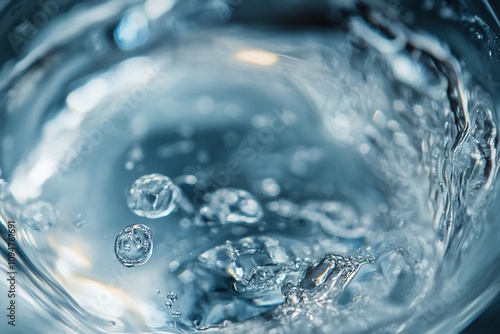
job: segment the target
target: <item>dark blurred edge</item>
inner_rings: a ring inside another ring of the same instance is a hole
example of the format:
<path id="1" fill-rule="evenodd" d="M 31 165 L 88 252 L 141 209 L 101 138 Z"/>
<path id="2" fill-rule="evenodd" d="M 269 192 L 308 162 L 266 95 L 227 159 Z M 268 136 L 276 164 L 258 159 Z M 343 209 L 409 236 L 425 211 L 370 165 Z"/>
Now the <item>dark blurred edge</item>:
<path id="1" fill-rule="evenodd" d="M 500 295 L 497 295 L 495 301 L 477 318 L 466 328 L 460 334 L 496 334 L 500 333 Z"/>

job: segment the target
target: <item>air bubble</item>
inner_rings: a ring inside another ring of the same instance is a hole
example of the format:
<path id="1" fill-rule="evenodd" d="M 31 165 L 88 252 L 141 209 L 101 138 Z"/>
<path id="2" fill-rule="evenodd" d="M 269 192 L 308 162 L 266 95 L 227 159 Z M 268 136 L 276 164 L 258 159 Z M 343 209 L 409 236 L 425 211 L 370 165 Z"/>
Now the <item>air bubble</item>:
<path id="1" fill-rule="evenodd" d="M 297 215 L 299 211 L 299 206 L 296 204 L 288 200 L 284 199 L 279 199 L 279 200 L 271 202 L 267 204 L 267 209 L 271 212 L 275 213 L 279 216 L 283 218 L 289 218 L 293 217 Z"/>
<path id="2" fill-rule="evenodd" d="M 263 194 L 267 197 L 274 197 L 278 196 L 281 190 L 280 186 L 279 185 L 274 179 L 270 178 L 267 178 L 261 181 L 261 190 Z"/>
<path id="3" fill-rule="evenodd" d="M 249 192 L 242 190 L 230 188 L 222 188 L 211 194 L 209 202 L 200 209 L 200 214 L 205 220 L 217 222 L 221 224 L 242 223 L 252 224 L 257 222 L 263 217 L 263 211 L 261 206 L 253 196 Z"/>
<path id="4" fill-rule="evenodd" d="M 126 267 L 132 267 L 141 265 L 148 261 L 152 253 L 153 247 L 153 242 L 151 230 L 146 225 L 138 224 L 128 226 L 121 230 L 116 239 L 115 244 L 115 253 L 118 260 Z"/>
<path id="5" fill-rule="evenodd" d="M 173 313 L 171 314 L 173 318 L 177 319 L 181 317 L 181 312 L 177 311 L 173 311 L 175 312 L 171 312 Z"/>
<path id="6" fill-rule="evenodd" d="M 34 230 L 42 231 L 46 231 L 50 230 L 57 224 L 58 220 L 58 213 L 56 209 L 49 203 L 45 202 L 36 202 L 25 207 L 22 215 L 24 222 Z"/>
<path id="7" fill-rule="evenodd" d="M 167 294 L 167 299 L 173 303 L 174 303 L 178 300 L 178 296 L 176 292 L 174 291 L 172 291 Z"/>
<path id="8" fill-rule="evenodd" d="M 332 201 L 311 201 L 304 206 L 300 212 L 300 217 L 305 220 L 319 224 L 325 232 L 333 236 L 345 238 L 359 238 L 365 236 L 368 229 L 367 226 L 370 221 L 367 217 L 360 218 L 352 207 L 349 206 L 340 202 Z"/>
<path id="9" fill-rule="evenodd" d="M 127 197 L 127 204 L 131 211 L 139 216 L 153 219 L 167 216 L 169 214 L 176 208 L 180 195 L 178 187 L 173 184 L 169 178 L 160 174 L 148 174 L 150 175 L 145 175 L 136 180 L 129 189 Z"/>

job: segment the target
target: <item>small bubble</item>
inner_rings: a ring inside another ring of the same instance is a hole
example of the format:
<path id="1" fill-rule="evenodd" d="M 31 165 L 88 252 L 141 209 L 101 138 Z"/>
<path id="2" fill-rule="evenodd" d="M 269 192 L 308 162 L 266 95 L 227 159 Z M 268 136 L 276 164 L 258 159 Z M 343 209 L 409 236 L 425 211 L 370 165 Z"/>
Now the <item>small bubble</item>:
<path id="1" fill-rule="evenodd" d="M 261 189 L 263 194 L 268 197 L 274 197 L 278 196 L 281 190 L 281 189 L 279 185 L 274 179 L 270 178 L 265 178 L 261 183 Z"/>
<path id="2" fill-rule="evenodd" d="M 132 267 L 144 264 L 151 256 L 153 248 L 153 242 L 151 230 L 146 225 L 138 224 L 128 226 L 121 230 L 116 239 L 115 244 L 115 253 L 118 260 L 126 267 Z"/>
<path id="3" fill-rule="evenodd" d="M 34 230 L 44 230 L 46 231 L 51 229 L 57 224 L 58 220 L 58 213 L 56 209 L 49 203 L 45 202 L 37 202 L 27 206 L 24 210 L 22 215 L 25 223 L 29 226 Z"/>
<path id="4" fill-rule="evenodd" d="M 205 150 L 201 150 L 197 152 L 197 158 L 198 162 L 202 164 L 206 164 L 210 162 L 210 157 L 209 153 Z"/>
<path id="5" fill-rule="evenodd" d="M 115 321 L 110 320 L 110 321 L 107 322 L 107 325 L 110 327 L 112 327 L 116 325 Z"/>
<path id="6" fill-rule="evenodd" d="M 211 194 L 209 202 L 200 209 L 200 213 L 203 218 L 209 221 L 216 221 L 221 224 L 238 223 L 247 223 L 252 224 L 257 222 L 263 217 L 263 211 L 260 205 L 253 196 L 249 192 L 242 190 L 230 188 L 223 188 L 225 189 L 220 189 Z"/>
<path id="7" fill-rule="evenodd" d="M 180 266 L 180 263 L 177 261 L 172 261 L 169 265 L 169 269 L 171 272 L 175 272 Z"/>
<path id="8" fill-rule="evenodd" d="M 296 204 L 288 200 L 284 199 L 279 199 L 279 200 L 271 202 L 267 204 L 267 209 L 270 211 L 275 213 L 280 216 L 285 218 L 289 218 L 295 216 L 299 211 L 299 206 Z"/>
<path id="9" fill-rule="evenodd" d="M 125 169 L 130 170 L 132 170 L 135 166 L 134 162 L 130 161 L 127 161 L 125 164 Z"/>
<path id="10" fill-rule="evenodd" d="M 300 214 L 301 218 L 307 221 L 319 224 L 325 232 L 333 236 L 336 236 L 344 238 L 358 238 L 363 237 L 366 233 L 371 220 L 366 217 L 359 217 L 355 209 L 345 203 L 334 201 L 310 201 L 301 209 Z"/>
<path id="11" fill-rule="evenodd" d="M 362 154 L 366 154 L 369 153 L 370 149 L 370 146 L 368 144 L 364 143 L 363 143 L 359 145 L 359 150 Z"/>
<path id="12" fill-rule="evenodd" d="M 190 227 L 191 225 L 191 221 L 187 218 L 183 218 L 179 221 L 179 225 L 180 223 L 181 228 L 186 229 Z"/>
<path id="13" fill-rule="evenodd" d="M 177 319 L 181 317 L 181 312 L 177 311 L 173 311 L 175 312 L 172 312 L 172 317 L 176 319 Z"/>
<path id="14" fill-rule="evenodd" d="M 139 145 L 135 145 L 128 153 L 128 157 L 129 161 L 136 162 L 142 161 L 144 157 L 144 153 L 143 150 Z"/>
<path id="15" fill-rule="evenodd" d="M 365 258 L 367 263 L 371 264 L 375 263 L 376 259 L 377 258 L 372 255 L 367 255 Z"/>
<path id="16" fill-rule="evenodd" d="M 196 176 L 192 175 L 183 175 L 176 177 L 174 180 L 177 185 L 187 184 L 188 185 L 195 185 L 198 181 Z"/>
<path id="17" fill-rule="evenodd" d="M 168 293 L 167 298 L 169 300 L 173 303 L 174 303 L 178 300 L 178 296 L 176 292 L 174 291 L 172 291 Z"/>
<path id="18" fill-rule="evenodd" d="M 73 223 L 73 225 L 76 229 L 80 229 L 81 228 L 89 222 L 85 219 L 83 219 L 80 217 L 81 218 L 77 218 Z"/>
<path id="19" fill-rule="evenodd" d="M 173 305 L 171 301 L 168 300 L 164 302 L 165 308 L 170 309 L 174 306 Z"/>
<path id="20" fill-rule="evenodd" d="M 160 290 L 156 290 L 156 293 L 159 294 L 160 294 L 161 291 Z"/>
<path id="21" fill-rule="evenodd" d="M 153 219 L 167 216 L 169 214 L 176 208 L 179 195 L 179 189 L 172 182 L 169 178 L 160 174 L 149 174 L 141 177 L 134 182 L 130 188 L 127 195 L 127 204 L 131 211 L 139 216 Z"/>

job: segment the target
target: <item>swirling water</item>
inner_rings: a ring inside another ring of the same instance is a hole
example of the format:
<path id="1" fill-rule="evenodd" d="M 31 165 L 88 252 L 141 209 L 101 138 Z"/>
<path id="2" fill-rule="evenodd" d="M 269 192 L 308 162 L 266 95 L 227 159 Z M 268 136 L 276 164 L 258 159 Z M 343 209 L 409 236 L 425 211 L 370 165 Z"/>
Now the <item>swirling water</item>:
<path id="1" fill-rule="evenodd" d="M 443 44 L 431 37 L 415 33 L 395 22 L 387 23 L 371 13 L 346 15 L 345 29 L 263 33 L 263 28 L 235 27 L 200 30 L 188 5 L 154 7 L 149 2 L 130 9 L 117 25 L 84 26 L 68 47 L 47 43 L 36 46 L 45 55 L 28 67 L 2 73 L 6 112 L 2 134 L 2 177 L 0 191 L 2 221 L 19 220 L 18 242 L 20 282 L 27 288 L 23 298 L 33 303 L 40 328 L 62 328 L 79 332 L 192 331 L 212 328 L 235 332 L 258 330 L 281 332 L 358 332 L 375 328 L 385 333 L 410 326 L 460 264 L 459 260 L 479 235 L 497 171 L 497 131 L 491 98 Z M 207 23 L 229 16 L 228 11 L 204 11 Z M 46 308 L 55 321 L 40 321 Z M 103 7 L 103 12 L 123 9 Z M 114 26 L 112 37 L 105 30 Z"/>

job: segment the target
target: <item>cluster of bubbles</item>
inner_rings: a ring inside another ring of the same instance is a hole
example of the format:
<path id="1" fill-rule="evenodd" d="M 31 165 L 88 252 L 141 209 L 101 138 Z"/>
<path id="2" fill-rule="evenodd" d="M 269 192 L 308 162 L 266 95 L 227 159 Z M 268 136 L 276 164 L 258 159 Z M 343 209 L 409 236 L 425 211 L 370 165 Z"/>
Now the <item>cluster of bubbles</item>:
<path id="1" fill-rule="evenodd" d="M 164 304 L 167 309 L 171 309 L 175 303 L 178 299 L 178 296 L 176 292 L 174 291 L 167 293 L 167 297 L 164 303 Z"/>
<path id="2" fill-rule="evenodd" d="M 157 219 L 167 216 L 179 207 L 186 201 L 179 187 L 169 178 L 160 174 L 149 174 L 140 177 L 132 184 L 127 193 L 127 205 L 132 212 L 138 216 L 151 219 Z M 240 223 L 253 224 L 259 221 L 263 216 L 263 209 L 254 197 L 248 191 L 230 188 L 220 189 L 209 195 L 209 202 L 200 208 L 197 219 L 201 221 L 214 223 L 223 225 Z M 115 244 L 115 252 L 118 260 L 125 266 L 137 266 L 145 263 L 149 257 L 153 246 L 147 247 L 143 243 L 152 243 L 150 228 L 143 239 L 134 247 L 130 247 L 129 243 L 122 241 L 138 237 L 130 234 L 135 230 L 130 226 L 126 226 L 117 236 Z M 144 224 L 139 226 L 147 228 Z M 137 252 L 143 252 L 140 256 Z"/>
<path id="3" fill-rule="evenodd" d="M 246 191 L 232 188 L 222 188 L 209 195 L 210 199 L 209 202 L 201 207 L 200 212 L 201 218 L 205 221 L 209 221 L 224 225 L 227 224 L 239 223 L 252 224 L 256 223 L 262 218 L 263 214 L 262 208 L 253 195 Z"/>
<path id="4" fill-rule="evenodd" d="M 247 319 L 279 305 L 292 306 L 322 290 L 328 290 L 334 287 L 341 289 L 356 273 L 361 265 L 376 261 L 372 256 L 347 257 L 337 254 L 327 254 L 317 260 L 301 259 L 281 241 L 267 236 L 254 236 L 226 242 L 207 250 L 197 257 L 194 265 L 199 277 L 220 277 L 210 284 L 204 284 L 206 294 L 223 284 L 233 298 L 225 298 L 224 315 L 212 312 L 208 318 L 198 320 L 199 328 L 213 326 L 233 318 L 238 321 Z M 308 201 L 303 206 L 282 198 L 267 203 L 266 208 L 269 215 L 289 219 L 299 219 L 321 227 L 326 234 L 342 238 L 359 238 L 365 235 L 368 220 L 358 215 L 355 209 L 343 203 L 334 201 Z M 232 188 L 223 188 L 205 196 L 206 202 L 199 208 L 192 218 L 208 226 L 245 225 L 255 225 L 262 221 L 265 214 L 262 206 L 252 194 L 244 190 Z M 139 217 L 154 219 L 165 217 L 182 206 L 182 201 L 188 201 L 179 187 L 169 178 L 160 174 L 150 174 L 139 177 L 129 188 L 127 194 L 127 204 L 130 210 Z M 115 241 L 115 252 L 117 260 L 125 267 L 135 267 L 145 264 L 153 253 L 153 236 L 150 228 L 142 223 L 125 226 L 118 234 Z M 59 212 L 49 203 L 41 201 L 26 205 L 22 212 L 23 222 L 33 230 L 50 231 L 59 221 Z M 172 309 L 179 297 L 173 290 L 167 294 L 164 304 L 165 309 Z M 7 184 L 2 180 L 0 184 L 0 196 L 2 200 L 9 197 Z M 176 310 L 171 313 L 173 319 L 181 318 L 181 311 Z M 214 306 L 207 304 L 199 307 L 208 309 Z"/>
<path id="5" fill-rule="evenodd" d="M 248 319 L 280 305 L 293 305 L 312 296 L 320 290 L 328 290 L 335 286 L 341 289 L 356 273 L 361 265 L 374 262 L 374 257 L 348 257 L 337 254 L 327 254 L 317 260 L 301 259 L 287 246 L 285 241 L 266 236 L 252 236 L 234 240 L 228 240 L 203 252 L 190 266 L 199 279 L 204 279 L 202 286 L 195 282 L 199 303 L 196 308 L 210 312 L 200 312 L 201 316 L 195 316 L 198 328 L 206 328 L 230 320 L 239 321 Z M 340 202 L 330 201 L 310 201 L 300 205 L 283 199 L 268 202 L 266 208 L 271 217 L 276 216 L 304 221 L 319 227 L 328 235 L 343 238 L 360 238 L 365 235 L 369 221 L 358 214 L 355 209 Z M 249 191 L 233 188 L 222 188 L 204 196 L 205 202 L 190 218 L 197 222 L 194 226 L 253 226 L 263 222 L 265 214 L 263 207 Z M 165 217 L 182 207 L 181 203 L 189 201 L 176 183 L 166 176 L 159 174 L 150 174 L 139 177 L 127 191 L 127 204 L 130 210 L 139 217 L 154 219 Z M 125 267 L 135 267 L 147 262 L 153 252 L 153 239 L 151 230 L 144 224 L 126 226 L 118 235 L 115 242 L 116 257 Z M 172 309 L 178 298 L 177 292 L 170 292 L 164 303 L 165 309 Z M 224 298 L 216 299 L 208 297 L 214 291 L 225 291 Z M 180 318 L 181 312 L 177 310 L 172 312 L 173 319 Z"/>
<path id="6" fill-rule="evenodd" d="M 375 258 L 371 256 L 344 256 L 336 254 L 327 254 L 315 261 L 300 258 L 286 245 L 286 241 L 264 236 L 247 237 L 234 241 L 227 241 L 206 251 L 199 256 L 192 268 L 198 278 L 194 283 L 191 293 L 197 295 L 197 308 L 202 310 L 191 315 L 198 329 L 202 329 L 216 326 L 228 321 L 239 322 L 270 311 L 278 306 L 295 307 L 298 302 L 311 300 L 316 295 L 325 293 L 333 288 L 340 290 L 351 280 L 362 265 L 375 262 Z M 212 296 L 215 291 L 222 295 L 219 299 Z"/>

